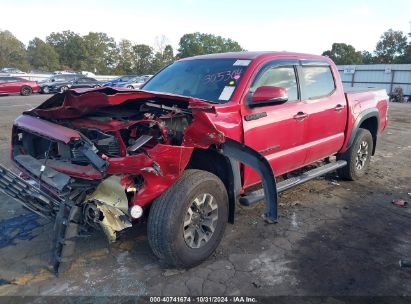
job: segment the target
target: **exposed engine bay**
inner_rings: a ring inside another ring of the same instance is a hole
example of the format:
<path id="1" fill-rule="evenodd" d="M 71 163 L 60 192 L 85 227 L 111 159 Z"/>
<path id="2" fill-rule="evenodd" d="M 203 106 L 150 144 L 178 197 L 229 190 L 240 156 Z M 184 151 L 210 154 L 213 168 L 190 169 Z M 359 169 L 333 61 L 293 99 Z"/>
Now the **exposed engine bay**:
<path id="1" fill-rule="evenodd" d="M 191 122 L 192 118 L 177 107 L 168 107 L 145 101 L 137 110 L 123 107 L 119 108 L 102 109 L 90 115 L 76 119 L 58 120 L 52 120 L 52 122 L 79 132 L 83 140 L 102 158 L 117 157 L 142 153 L 146 147 L 150 149 L 157 144 L 176 145 L 181 145 L 183 140 L 183 132 Z M 43 136 L 19 130 L 14 134 L 19 138 L 14 138 L 13 146 L 36 158 L 42 158 L 47 154 L 49 160 L 67 162 L 77 165 L 87 165 L 91 162 L 84 154 L 79 144 L 74 143 L 65 145 L 57 141 L 53 142 Z"/>

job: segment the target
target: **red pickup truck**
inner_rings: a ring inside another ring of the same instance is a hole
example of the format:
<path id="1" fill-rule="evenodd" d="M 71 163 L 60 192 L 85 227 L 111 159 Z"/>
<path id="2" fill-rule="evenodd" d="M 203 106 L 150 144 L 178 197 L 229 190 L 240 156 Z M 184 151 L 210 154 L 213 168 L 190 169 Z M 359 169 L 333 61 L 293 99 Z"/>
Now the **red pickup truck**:
<path id="1" fill-rule="evenodd" d="M 155 255 L 168 264 L 179 267 L 191 267 L 208 258 L 220 243 L 227 221 L 233 223 L 236 203 L 249 205 L 262 201 L 266 203 L 265 221 L 272 223 L 277 222 L 277 196 L 279 192 L 336 169 L 342 179 L 354 180 L 363 176 L 375 151 L 378 136 L 387 125 L 387 93 L 383 90 L 363 90 L 344 92 L 336 66 L 328 57 L 282 52 L 243 52 L 207 55 L 182 59 L 165 68 L 147 82 L 140 91 L 110 88 L 70 90 L 52 97 L 36 108 L 23 113 L 14 123 L 12 138 L 11 157 L 21 172 L 20 177 L 0 166 L 0 188 L 29 209 L 41 215 L 55 219 L 54 266 L 57 271 L 61 260 L 70 253 L 80 227 L 89 226 L 102 229 L 110 242 L 115 241 L 121 231 L 131 226 L 133 222 L 147 219 L 149 243 Z M 322 160 L 321 165 L 299 170 L 299 175 L 279 181 L 278 177 Z"/>

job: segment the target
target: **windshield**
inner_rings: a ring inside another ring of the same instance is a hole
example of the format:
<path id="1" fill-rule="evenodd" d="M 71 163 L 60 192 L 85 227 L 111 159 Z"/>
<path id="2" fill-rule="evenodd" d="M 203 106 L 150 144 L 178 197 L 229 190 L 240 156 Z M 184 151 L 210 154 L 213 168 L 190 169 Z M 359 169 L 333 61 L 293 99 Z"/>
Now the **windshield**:
<path id="1" fill-rule="evenodd" d="M 193 97 L 219 103 L 224 103 L 229 101 L 251 60 L 223 59 L 195 59 L 176 62 L 164 69 L 152 78 L 143 86 L 142 90 L 161 92 L 174 94 Z"/>

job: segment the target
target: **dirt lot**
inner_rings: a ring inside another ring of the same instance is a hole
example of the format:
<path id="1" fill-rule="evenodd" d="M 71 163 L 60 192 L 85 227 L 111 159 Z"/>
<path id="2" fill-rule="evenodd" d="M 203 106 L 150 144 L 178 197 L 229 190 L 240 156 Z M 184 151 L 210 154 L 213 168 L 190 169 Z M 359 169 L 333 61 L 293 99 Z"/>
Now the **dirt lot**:
<path id="1" fill-rule="evenodd" d="M 411 208 L 402 208 L 391 204 L 392 199 L 401 198 L 411 201 L 411 104 L 390 104 L 390 125 L 379 141 L 376 155 L 373 159 L 369 174 L 359 182 L 343 182 L 334 174 L 307 183 L 281 195 L 279 224 L 267 225 L 260 218 L 264 208 L 263 204 L 252 208 L 238 207 L 235 225 L 228 225 L 223 241 L 214 256 L 200 266 L 187 270 L 164 269 L 150 251 L 143 224 L 128 231 L 119 242 L 109 247 L 102 233 L 97 233 L 81 238 L 77 243 L 77 251 L 70 267 L 57 278 L 49 272 L 48 261 L 50 254 L 50 237 L 53 225 L 21 208 L 18 203 L 0 193 L 0 295 L 241 295 L 411 295 L 411 269 L 399 268 L 399 259 L 411 257 Z M 40 95 L 28 97 L 0 97 L 0 162 L 12 166 L 8 160 L 10 127 L 14 118 L 24 110 L 40 103 L 46 97 Z"/>

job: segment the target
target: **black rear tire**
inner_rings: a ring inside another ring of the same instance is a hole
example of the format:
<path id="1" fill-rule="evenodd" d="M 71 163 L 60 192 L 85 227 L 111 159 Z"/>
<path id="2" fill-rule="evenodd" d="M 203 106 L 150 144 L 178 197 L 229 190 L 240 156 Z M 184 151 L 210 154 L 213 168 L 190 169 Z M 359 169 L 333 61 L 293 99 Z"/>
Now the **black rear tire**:
<path id="1" fill-rule="evenodd" d="M 32 92 L 33 92 L 31 87 L 27 86 L 23 86 L 20 91 L 20 94 L 23 96 L 28 96 L 32 94 Z"/>
<path id="2" fill-rule="evenodd" d="M 346 180 L 357 180 L 363 176 L 367 172 L 369 165 L 373 149 L 373 139 L 371 134 L 369 130 L 364 129 L 360 128 L 357 133 L 353 143 L 349 149 L 345 152 L 337 155 L 337 160 L 346 160 L 348 165 L 342 168 L 338 169 L 338 173 L 340 177 Z"/>
<path id="3" fill-rule="evenodd" d="M 69 89 L 68 86 L 62 86 L 59 90 L 60 93 L 63 93 Z"/>
<path id="4" fill-rule="evenodd" d="M 226 189 L 221 180 L 213 174 L 202 170 L 186 170 L 175 184 L 168 189 L 152 203 L 148 220 L 148 237 L 149 243 L 155 255 L 164 263 L 170 266 L 179 267 L 192 267 L 200 263 L 209 257 L 215 250 L 219 244 L 223 236 L 228 216 L 228 197 Z M 186 237 L 192 233 L 187 233 L 189 226 L 192 232 L 196 229 L 186 224 L 197 219 L 192 211 L 196 202 L 202 196 L 206 197 L 210 197 L 213 205 L 214 211 L 201 213 L 204 214 L 210 214 L 216 210 L 218 215 L 216 220 L 214 215 L 214 230 L 203 229 L 202 223 L 194 226 L 199 227 L 200 233 L 206 231 L 207 236 L 193 233 L 192 236 L 197 235 L 197 243 L 194 242 L 195 237 Z M 196 244 L 201 247 L 195 247 Z"/>

